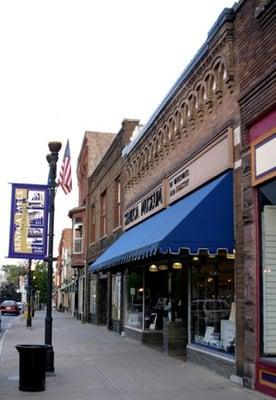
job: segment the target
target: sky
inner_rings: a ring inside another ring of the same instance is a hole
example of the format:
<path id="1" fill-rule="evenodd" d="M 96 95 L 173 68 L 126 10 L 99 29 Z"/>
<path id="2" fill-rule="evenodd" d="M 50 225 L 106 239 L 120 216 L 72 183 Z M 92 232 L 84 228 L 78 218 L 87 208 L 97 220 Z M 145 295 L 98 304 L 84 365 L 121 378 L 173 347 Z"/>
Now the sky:
<path id="1" fill-rule="evenodd" d="M 11 183 L 23 183 L 46 184 L 48 175 L 48 141 L 59 141 L 63 143 L 56 172 L 59 173 L 67 138 L 70 144 L 73 180 L 73 191 L 66 196 L 58 187 L 55 202 L 55 226 L 54 247 L 56 256 L 62 229 L 71 227 L 68 211 L 78 205 L 78 192 L 76 174 L 77 161 L 85 131 L 119 132 L 123 118 L 136 118 L 144 125 L 157 108 L 187 65 L 207 38 L 207 34 L 224 8 L 233 6 L 235 0 L 29 0 L 0 0 L 0 132 L 1 136 L 0 177 L 1 204 L 0 209 L 0 265 L 15 264 L 21 260 L 8 258 L 10 219 Z"/>

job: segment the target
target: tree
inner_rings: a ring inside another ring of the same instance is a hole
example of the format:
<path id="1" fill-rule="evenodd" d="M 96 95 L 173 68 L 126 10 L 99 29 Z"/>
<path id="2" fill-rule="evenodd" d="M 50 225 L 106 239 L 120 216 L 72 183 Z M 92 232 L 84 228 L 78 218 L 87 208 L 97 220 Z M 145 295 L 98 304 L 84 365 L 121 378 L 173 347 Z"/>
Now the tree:
<path id="1" fill-rule="evenodd" d="M 17 293 L 17 286 L 12 283 L 7 282 L 3 282 L 0 287 L 0 299 L 1 303 L 3 300 L 11 300 L 20 301 L 20 295 L 21 294 Z"/>
<path id="2" fill-rule="evenodd" d="M 34 292 L 39 290 L 39 295 L 40 303 L 46 303 L 47 295 L 47 264 L 44 262 L 38 262 L 34 271 L 33 272 L 33 288 Z"/>
<path id="3" fill-rule="evenodd" d="M 21 275 L 25 275 L 27 271 L 27 266 L 24 262 L 20 264 L 10 265 L 4 265 L 3 264 L 2 269 L 5 275 L 5 279 L 8 284 L 12 284 L 18 287 L 19 285 L 19 276 Z"/>

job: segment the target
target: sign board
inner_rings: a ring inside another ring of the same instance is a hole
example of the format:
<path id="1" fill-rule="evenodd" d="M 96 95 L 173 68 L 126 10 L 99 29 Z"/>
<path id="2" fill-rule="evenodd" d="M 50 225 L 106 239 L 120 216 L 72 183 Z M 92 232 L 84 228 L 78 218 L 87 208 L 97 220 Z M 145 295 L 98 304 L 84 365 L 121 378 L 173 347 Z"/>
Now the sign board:
<path id="1" fill-rule="evenodd" d="M 133 226 L 183 197 L 189 193 L 228 169 L 233 168 L 233 137 L 232 130 L 230 127 L 226 132 L 207 146 L 190 160 L 175 171 L 159 185 L 152 190 L 146 195 L 124 212 L 124 230 Z"/>
<path id="2" fill-rule="evenodd" d="M 176 201 L 214 177 L 228 169 L 233 167 L 233 154 L 232 135 L 229 131 L 227 133 L 205 148 L 199 155 L 179 169 L 169 177 L 169 203 Z"/>
<path id="3" fill-rule="evenodd" d="M 274 177 L 276 177 L 276 128 L 258 138 L 251 144 L 252 170 L 252 185 L 254 186 Z"/>
<path id="4" fill-rule="evenodd" d="M 148 217 L 155 213 L 164 207 L 164 190 L 163 185 L 160 185 L 152 191 L 146 196 L 142 198 L 139 202 L 136 203 L 124 213 L 124 228 L 127 229 Z"/>
<path id="5" fill-rule="evenodd" d="M 44 185 L 26 184 L 20 184 L 12 183 L 11 208 L 10 231 L 9 253 L 7 257 L 12 258 L 39 259 L 44 259 L 47 253 L 48 212 L 48 186 Z"/>

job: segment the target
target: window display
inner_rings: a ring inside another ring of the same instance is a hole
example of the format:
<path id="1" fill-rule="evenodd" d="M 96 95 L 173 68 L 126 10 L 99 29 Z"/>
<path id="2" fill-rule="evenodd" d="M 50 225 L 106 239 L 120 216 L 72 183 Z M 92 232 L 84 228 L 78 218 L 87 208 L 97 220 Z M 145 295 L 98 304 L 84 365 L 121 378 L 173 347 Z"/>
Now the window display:
<path id="1" fill-rule="evenodd" d="M 226 260 L 219 263 L 192 266 L 191 273 L 191 302 L 190 306 L 191 320 L 191 342 L 200 345 L 216 350 L 226 352 L 231 354 L 235 353 L 235 335 L 234 290 L 234 271 L 233 264 L 230 260 Z"/>
<path id="2" fill-rule="evenodd" d="M 145 313 L 144 330 L 163 330 L 163 319 L 165 316 L 165 308 L 169 304 L 168 287 L 168 271 L 161 271 L 155 272 L 145 271 L 145 284 L 147 289 L 147 293 L 151 294 L 145 298 Z"/>
<path id="3" fill-rule="evenodd" d="M 145 296 L 145 316 L 144 329 L 152 330 L 154 326 L 154 330 L 163 330 L 164 321 L 169 322 L 175 321 L 182 322 L 184 315 L 184 292 L 183 288 L 185 287 L 184 280 L 186 275 L 186 271 L 180 270 L 174 270 L 170 268 L 164 269 L 158 268 L 158 273 L 153 273 L 148 270 L 145 273 L 145 278 L 146 292 L 150 293 L 150 296 Z"/>
<path id="4" fill-rule="evenodd" d="M 262 323 L 263 348 L 262 353 L 266 356 L 271 356 L 275 357 L 276 353 L 276 342 L 275 338 L 276 332 L 276 278 L 276 269 L 275 265 L 276 253 L 276 180 L 273 180 L 264 184 L 259 187 L 259 205 L 260 213 L 261 245 L 261 272 L 262 290 L 261 297 L 263 302 Z"/>
<path id="5" fill-rule="evenodd" d="M 128 296 L 127 300 L 126 321 L 126 325 L 133 328 L 139 329 L 143 330 L 143 295 L 144 291 L 143 284 L 143 270 L 140 268 L 139 270 L 135 270 L 129 271 L 127 281 L 127 286 Z"/>
<path id="6" fill-rule="evenodd" d="M 140 330 L 158 330 L 162 330 L 164 321 L 170 322 L 175 321 L 182 322 L 184 315 L 184 302 L 183 298 L 184 294 L 183 288 L 185 287 L 183 280 L 187 273 L 182 270 L 177 271 L 167 268 L 165 269 L 162 263 L 163 268 L 156 267 L 153 273 L 151 267 L 133 269 L 129 270 L 127 281 L 127 290 L 128 294 L 126 316 L 126 325 Z"/>

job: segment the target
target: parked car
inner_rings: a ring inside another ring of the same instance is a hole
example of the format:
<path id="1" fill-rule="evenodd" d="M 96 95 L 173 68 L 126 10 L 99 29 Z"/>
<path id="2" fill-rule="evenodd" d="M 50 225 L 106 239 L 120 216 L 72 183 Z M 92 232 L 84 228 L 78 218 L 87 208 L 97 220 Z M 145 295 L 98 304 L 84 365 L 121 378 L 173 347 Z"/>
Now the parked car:
<path id="1" fill-rule="evenodd" d="M 9 300 L 4 300 L 0 305 L 0 310 L 2 315 L 7 314 L 19 315 L 20 313 L 18 306 L 16 302 L 17 301 Z"/>

